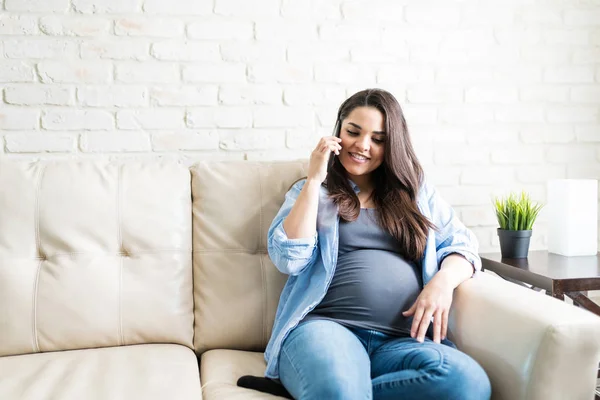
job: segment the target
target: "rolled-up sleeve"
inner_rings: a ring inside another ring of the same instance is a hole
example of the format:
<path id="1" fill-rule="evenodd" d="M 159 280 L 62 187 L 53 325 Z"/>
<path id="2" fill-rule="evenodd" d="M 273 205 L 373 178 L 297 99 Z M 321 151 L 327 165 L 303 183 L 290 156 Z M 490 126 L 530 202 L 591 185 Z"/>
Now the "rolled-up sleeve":
<path id="1" fill-rule="evenodd" d="M 285 219 L 290 212 L 306 180 L 297 183 L 286 193 L 285 200 L 279 211 L 273 221 L 268 231 L 267 244 L 267 249 L 271 260 L 278 270 L 286 274 L 293 275 L 297 275 L 315 262 L 318 254 L 318 235 L 316 232 L 312 237 L 304 238 L 289 239 L 284 229 L 283 224 Z"/>
<path id="2" fill-rule="evenodd" d="M 481 260 L 478 254 L 478 240 L 471 230 L 466 227 L 458 218 L 453 208 L 439 194 L 435 188 L 430 185 L 426 184 L 426 188 L 428 199 L 428 203 L 431 214 L 431 219 L 437 229 L 435 235 L 438 266 L 446 256 L 455 253 L 460 254 L 472 264 L 474 268 L 474 272 L 481 271 Z"/>

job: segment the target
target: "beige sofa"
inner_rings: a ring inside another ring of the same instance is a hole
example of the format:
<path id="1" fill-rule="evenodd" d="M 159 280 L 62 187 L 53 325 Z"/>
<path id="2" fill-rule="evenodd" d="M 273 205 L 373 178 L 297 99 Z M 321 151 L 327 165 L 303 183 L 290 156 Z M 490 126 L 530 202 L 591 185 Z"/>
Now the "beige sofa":
<path id="1" fill-rule="evenodd" d="M 263 351 L 269 338 L 280 292 L 287 278 L 273 267 L 266 251 L 266 232 L 290 184 L 305 173 L 306 164 L 299 162 L 269 163 L 200 163 L 191 167 L 167 161 L 49 161 L 33 163 L 0 160 L 0 400 L 81 399 L 271 399 L 275 397 L 235 387 L 238 376 L 264 373 Z M 600 350 L 600 319 L 589 313 L 484 273 L 457 288 L 451 316 L 450 338 L 482 365 L 491 378 L 494 399 L 592 399 Z"/>

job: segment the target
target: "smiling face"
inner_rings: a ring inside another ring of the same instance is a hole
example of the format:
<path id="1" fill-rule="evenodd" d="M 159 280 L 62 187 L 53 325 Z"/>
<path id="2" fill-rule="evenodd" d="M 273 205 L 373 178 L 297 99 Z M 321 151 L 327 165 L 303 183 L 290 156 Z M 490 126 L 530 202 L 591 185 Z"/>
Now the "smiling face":
<path id="1" fill-rule="evenodd" d="M 339 160 L 351 179 L 360 186 L 367 185 L 370 181 L 371 173 L 381 165 L 384 159 L 385 142 L 386 137 L 384 116 L 379 110 L 373 107 L 361 107 L 354 108 L 346 118 L 342 121 L 340 129 L 341 146 L 342 150 L 340 151 Z"/>

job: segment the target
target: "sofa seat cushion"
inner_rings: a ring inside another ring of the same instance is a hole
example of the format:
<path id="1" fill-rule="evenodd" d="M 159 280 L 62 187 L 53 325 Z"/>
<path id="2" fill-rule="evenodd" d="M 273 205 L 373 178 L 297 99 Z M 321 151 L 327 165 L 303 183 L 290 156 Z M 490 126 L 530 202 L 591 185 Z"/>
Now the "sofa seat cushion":
<path id="1" fill-rule="evenodd" d="M 194 352 L 185 346 L 170 344 L 145 344 L 139 345 L 52 352 L 0 357 L 0 399 L 39 400 L 45 399 L 78 400 L 94 400 L 169 399 L 173 400 L 186 399 L 201 400 L 201 390 L 197 358 Z"/>
<path id="2" fill-rule="evenodd" d="M 285 399 L 285 398 L 268 394 L 253 390 L 242 388 L 237 386 L 237 380 L 244 375 L 248 375 L 263 376 L 266 368 L 266 364 L 264 360 L 264 356 L 262 352 L 254 352 L 231 350 L 211 350 L 202 354 L 201 359 L 201 376 L 203 395 L 203 400 L 219 400 L 223 399 L 232 400 L 270 400 Z"/>

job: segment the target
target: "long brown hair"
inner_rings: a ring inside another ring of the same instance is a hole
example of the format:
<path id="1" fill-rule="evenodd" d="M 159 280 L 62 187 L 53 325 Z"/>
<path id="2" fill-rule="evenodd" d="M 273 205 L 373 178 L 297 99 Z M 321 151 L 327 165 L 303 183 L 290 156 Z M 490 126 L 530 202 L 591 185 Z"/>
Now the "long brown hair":
<path id="1" fill-rule="evenodd" d="M 400 105 L 391 93 L 380 89 L 367 89 L 354 94 L 340 105 L 333 134 L 339 138 L 343 120 L 357 107 L 373 107 L 380 111 L 384 118 L 386 137 L 383 162 L 372 174 L 374 188 L 373 199 L 378 211 L 378 223 L 400 243 L 400 251 L 408 260 L 419 261 L 424 253 L 429 228 L 436 228 L 420 211 L 417 205 L 417 195 L 424 178 L 423 170 L 415 154 L 409 135 L 406 122 Z M 328 173 L 325 183 L 330 196 L 339 209 L 339 216 L 346 221 L 356 221 L 360 211 L 360 201 L 348 181 L 347 172 L 337 157 L 332 154 L 329 161 Z"/>

